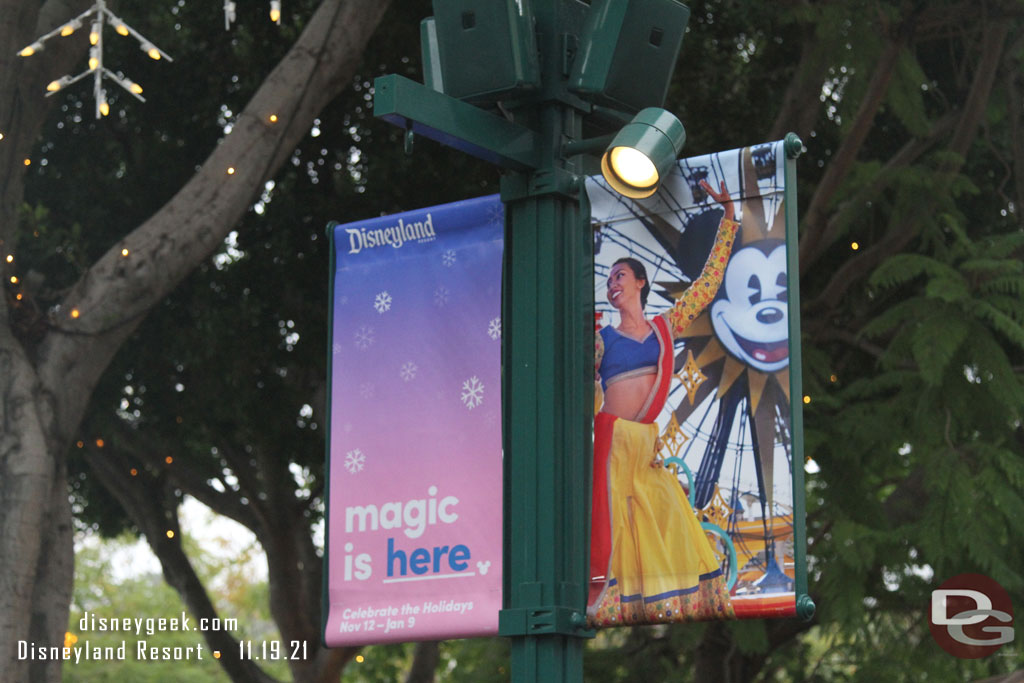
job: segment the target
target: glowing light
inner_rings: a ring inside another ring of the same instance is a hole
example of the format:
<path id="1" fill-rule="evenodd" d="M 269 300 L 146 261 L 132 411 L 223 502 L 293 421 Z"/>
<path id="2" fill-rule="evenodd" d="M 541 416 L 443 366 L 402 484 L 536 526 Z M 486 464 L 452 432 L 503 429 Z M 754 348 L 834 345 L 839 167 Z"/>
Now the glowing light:
<path id="1" fill-rule="evenodd" d="M 32 164 L 31 159 L 27 158 L 23 162 L 25 166 L 28 166 Z"/>
<path id="2" fill-rule="evenodd" d="M 135 468 L 131 468 L 130 473 L 132 477 L 134 477 L 138 475 L 138 470 Z"/>
<path id="3" fill-rule="evenodd" d="M 165 463 L 169 465 L 173 463 L 173 457 L 171 456 L 167 456 L 165 459 Z"/>
<path id="4" fill-rule="evenodd" d="M 62 37 L 66 37 L 72 35 L 76 29 L 82 25 L 79 23 L 73 22 L 67 24 L 61 29 L 60 34 Z"/>
<path id="5" fill-rule="evenodd" d="M 808 405 L 811 401 L 811 397 L 807 395 L 806 394 L 803 398 L 803 402 Z"/>
<path id="6" fill-rule="evenodd" d="M 129 36 L 129 31 L 127 27 L 124 23 L 120 23 L 115 26 L 115 31 L 120 35 L 125 36 Z"/>
<path id="7" fill-rule="evenodd" d="M 64 647 L 69 648 L 78 642 L 78 638 L 75 634 L 70 632 L 65 632 Z"/>
<path id="8" fill-rule="evenodd" d="M 42 49 L 42 45 L 40 42 L 36 42 L 22 49 L 18 54 L 23 57 L 28 57 L 34 55 L 38 51 Z"/>
<path id="9" fill-rule="evenodd" d="M 82 448 L 84 447 L 84 442 L 80 440 L 76 443 L 77 448 L 81 449 Z"/>
<path id="10" fill-rule="evenodd" d="M 101 438 L 97 438 L 95 441 L 95 445 L 99 448 L 103 448 L 105 445 L 105 441 Z"/>
<path id="11" fill-rule="evenodd" d="M 61 80 L 55 80 L 50 82 L 47 86 L 47 91 L 52 92 L 56 92 L 60 90 L 62 86 Z"/>
<path id="12" fill-rule="evenodd" d="M 269 117 L 269 121 L 272 123 L 276 123 L 278 120 L 278 116 L 275 114 L 271 114 Z"/>
<path id="13" fill-rule="evenodd" d="M 12 263 L 14 259 L 13 255 L 8 255 L 6 258 L 6 262 L 8 263 Z"/>
<path id="14" fill-rule="evenodd" d="M 122 257 L 126 257 L 128 256 L 130 252 L 128 248 L 122 248 L 121 253 Z"/>
<path id="15" fill-rule="evenodd" d="M 850 248 L 855 251 L 859 249 L 860 247 L 859 243 L 857 242 L 853 242 L 850 244 Z"/>
<path id="16" fill-rule="evenodd" d="M 233 175 L 235 172 L 235 168 L 233 167 L 229 167 L 227 170 L 227 174 L 229 175 Z"/>
<path id="17" fill-rule="evenodd" d="M 19 280 L 18 279 L 16 276 L 11 276 L 10 278 L 10 282 L 13 284 L 17 284 Z"/>
<path id="18" fill-rule="evenodd" d="M 615 173 L 626 183 L 634 187 L 641 188 L 649 187 L 658 183 L 658 173 L 654 164 L 648 156 L 633 148 L 627 147 L 616 147 L 611 151 L 609 162 Z"/>
<path id="19" fill-rule="evenodd" d="M 161 60 L 161 54 L 155 47 L 148 49 L 147 54 L 151 59 L 156 60 Z"/>
<path id="20" fill-rule="evenodd" d="M 102 116 L 108 116 L 110 111 L 109 104 L 105 100 L 100 103 L 99 108 L 100 112 Z"/>
<path id="21" fill-rule="evenodd" d="M 219 659 L 221 658 L 221 654 L 220 651 L 215 651 L 214 650 L 213 655 L 215 659 Z"/>
<path id="22" fill-rule="evenodd" d="M 361 655 L 357 655 L 355 659 L 357 663 L 363 663 L 365 660 L 363 656 Z"/>
<path id="23" fill-rule="evenodd" d="M 833 374 L 831 375 L 830 376 L 830 380 L 833 384 L 834 383 L 838 381 L 838 379 L 837 375 Z"/>
<path id="24" fill-rule="evenodd" d="M 99 65 L 99 59 L 94 56 L 89 58 L 88 63 L 90 70 L 95 70 Z"/>
<path id="25" fill-rule="evenodd" d="M 143 88 L 137 83 L 131 82 L 129 86 L 130 91 L 136 94 L 140 94 L 143 92 Z"/>
<path id="26" fill-rule="evenodd" d="M 172 530 L 166 530 L 166 535 L 168 539 L 173 539 L 175 535 L 174 531 Z"/>
<path id="27" fill-rule="evenodd" d="M 21 301 L 23 297 L 22 293 L 17 293 L 15 297 L 17 301 Z"/>
<path id="28" fill-rule="evenodd" d="M 281 12 L 281 5 L 280 0 L 271 0 L 270 17 L 273 22 L 280 24 Z"/>
<path id="29" fill-rule="evenodd" d="M 97 45 L 100 39 L 101 25 L 97 22 L 92 25 L 89 38 L 91 45 Z"/>
<path id="30" fill-rule="evenodd" d="M 80 317 L 80 313 L 79 309 L 75 308 L 73 308 L 70 313 L 71 318 L 76 319 Z"/>
<path id="31" fill-rule="evenodd" d="M 0 135 L 0 140 L 3 140 L 4 136 L 1 132 Z"/>

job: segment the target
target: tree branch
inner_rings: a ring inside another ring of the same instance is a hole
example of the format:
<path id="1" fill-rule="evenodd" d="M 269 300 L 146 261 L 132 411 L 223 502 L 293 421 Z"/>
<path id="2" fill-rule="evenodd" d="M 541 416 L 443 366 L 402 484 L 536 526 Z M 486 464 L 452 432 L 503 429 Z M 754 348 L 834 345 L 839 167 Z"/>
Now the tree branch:
<path id="1" fill-rule="evenodd" d="M 963 165 L 967 154 L 977 132 L 997 73 L 1009 27 L 1004 21 L 986 23 L 979 41 L 982 53 L 973 83 L 949 144 L 949 149 L 960 157 L 958 161 L 948 161 L 939 169 L 944 179 L 936 187 L 927 206 L 923 207 L 909 223 L 891 226 L 884 238 L 855 257 L 847 260 L 834 274 L 822 292 L 807 305 L 808 310 L 831 309 L 835 307 L 849 288 L 890 255 L 903 250 L 920 232 L 923 217 L 930 214 L 929 208 L 944 194 Z"/>
<path id="2" fill-rule="evenodd" d="M 836 154 L 818 185 L 804 217 L 805 233 L 800 242 L 800 270 L 805 272 L 809 264 L 815 261 L 821 250 L 826 210 L 851 169 L 871 129 L 874 118 L 883 101 L 895 71 L 895 65 L 900 53 L 905 48 L 905 37 L 902 33 L 887 42 L 876 64 L 863 99 L 858 108 L 848 133 L 843 140 Z"/>
<path id="3" fill-rule="evenodd" d="M 232 132 L 217 146 L 200 169 L 166 205 L 102 256 L 73 287 L 55 316 L 55 326 L 40 345 L 39 373 L 46 387 L 78 387 L 59 394 L 67 397 L 57 408 L 57 425 L 67 439 L 80 420 L 92 388 L 115 352 L 146 313 L 204 259 L 214 251 L 247 208 L 255 192 L 271 176 L 308 129 L 309 121 L 348 83 L 365 46 L 388 4 L 374 0 L 324 0 L 291 50 L 267 78 L 245 108 Z M 276 123 L 270 120 L 271 113 L 279 116 Z M 69 315 L 74 308 L 79 317 Z"/>
<path id="4" fill-rule="evenodd" d="M 211 624 L 220 617 L 181 546 L 181 534 L 176 511 L 176 504 L 164 483 L 162 495 L 153 496 L 151 487 L 134 484 L 126 474 L 128 462 L 108 448 L 102 456 L 91 455 L 86 459 L 89 467 L 106 490 L 120 503 L 134 523 L 144 534 L 148 543 L 159 559 L 168 584 L 175 588 L 195 618 Z M 275 683 L 276 679 L 269 676 L 252 661 L 240 658 L 238 642 L 228 631 L 208 630 L 202 633 L 212 651 L 219 651 L 221 655 L 218 661 L 234 682 Z M 168 530 L 173 532 L 173 538 L 168 538 Z"/>

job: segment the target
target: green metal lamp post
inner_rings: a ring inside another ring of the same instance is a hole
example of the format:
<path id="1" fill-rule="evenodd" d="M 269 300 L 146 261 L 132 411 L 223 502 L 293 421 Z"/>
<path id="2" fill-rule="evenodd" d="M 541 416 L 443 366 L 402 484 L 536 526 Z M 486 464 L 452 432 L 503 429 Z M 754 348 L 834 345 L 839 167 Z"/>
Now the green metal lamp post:
<path id="1" fill-rule="evenodd" d="M 506 208 L 502 319 L 504 494 L 504 608 L 499 617 L 499 632 L 511 639 L 513 681 L 582 681 L 584 639 L 592 635 L 586 625 L 591 440 L 593 411 L 593 244 L 584 181 L 584 155 L 605 150 L 615 132 L 639 110 L 642 115 L 616 137 L 615 145 L 635 147 L 650 156 L 654 174 L 621 170 L 617 182 L 627 189 L 639 173 L 639 191 L 651 194 L 683 143 L 682 125 L 669 113 L 645 107 L 661 106 L 690 11 L 675 0 L 504 0 L 485 3 L 468 0 L 434 0 L 434 15 L 422 24 L 425 86 L 393 74 L 376 79 L 374 114 L 417 134 L 448 144 L 503 167 L 501 196 Z M 585 129 L 606 136 L 583 140 Z M 612 172 L 617 161 L 609 156 L 603 164 Z"/>

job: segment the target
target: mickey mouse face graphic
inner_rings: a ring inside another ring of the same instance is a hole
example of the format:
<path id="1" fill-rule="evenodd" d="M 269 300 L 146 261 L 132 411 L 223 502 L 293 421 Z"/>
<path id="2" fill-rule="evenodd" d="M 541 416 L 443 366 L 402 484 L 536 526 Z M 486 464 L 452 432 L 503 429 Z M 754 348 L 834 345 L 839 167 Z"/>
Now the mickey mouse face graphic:
<path id="1" fill-rule="evenodd" d="M 788 365 L 788 291 L 786 269 L 786 251 L 784 243 L 776 240 L 763 240 L 737 250 L 728 263 L 722 290 L 724 296 L 713 303 L 710 313 L 714 331 L 724 347 L 747 365 L 763 372 L 773 372 Z"/>

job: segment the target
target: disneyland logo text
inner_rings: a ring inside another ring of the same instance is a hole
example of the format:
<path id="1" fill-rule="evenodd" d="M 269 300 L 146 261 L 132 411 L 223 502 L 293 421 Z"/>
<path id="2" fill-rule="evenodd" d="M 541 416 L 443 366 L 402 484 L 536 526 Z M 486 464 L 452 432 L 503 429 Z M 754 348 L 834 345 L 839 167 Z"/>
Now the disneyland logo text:
<path id="1" fill-rule="evenodd" d="M 349 254 L 357 254 L 364 249 L 368 249 L 388 245 L 396 249 L 411 241 L 423 242 L 435 240 L 436 235 L 432 221 L 432 215 L 428 213 L 425 220 L 406 223 L 403 219 L 399 218 L 398 225 L 374 229 L 360 228 L 346 228 L 350 243 L 350 249 Z"/>

